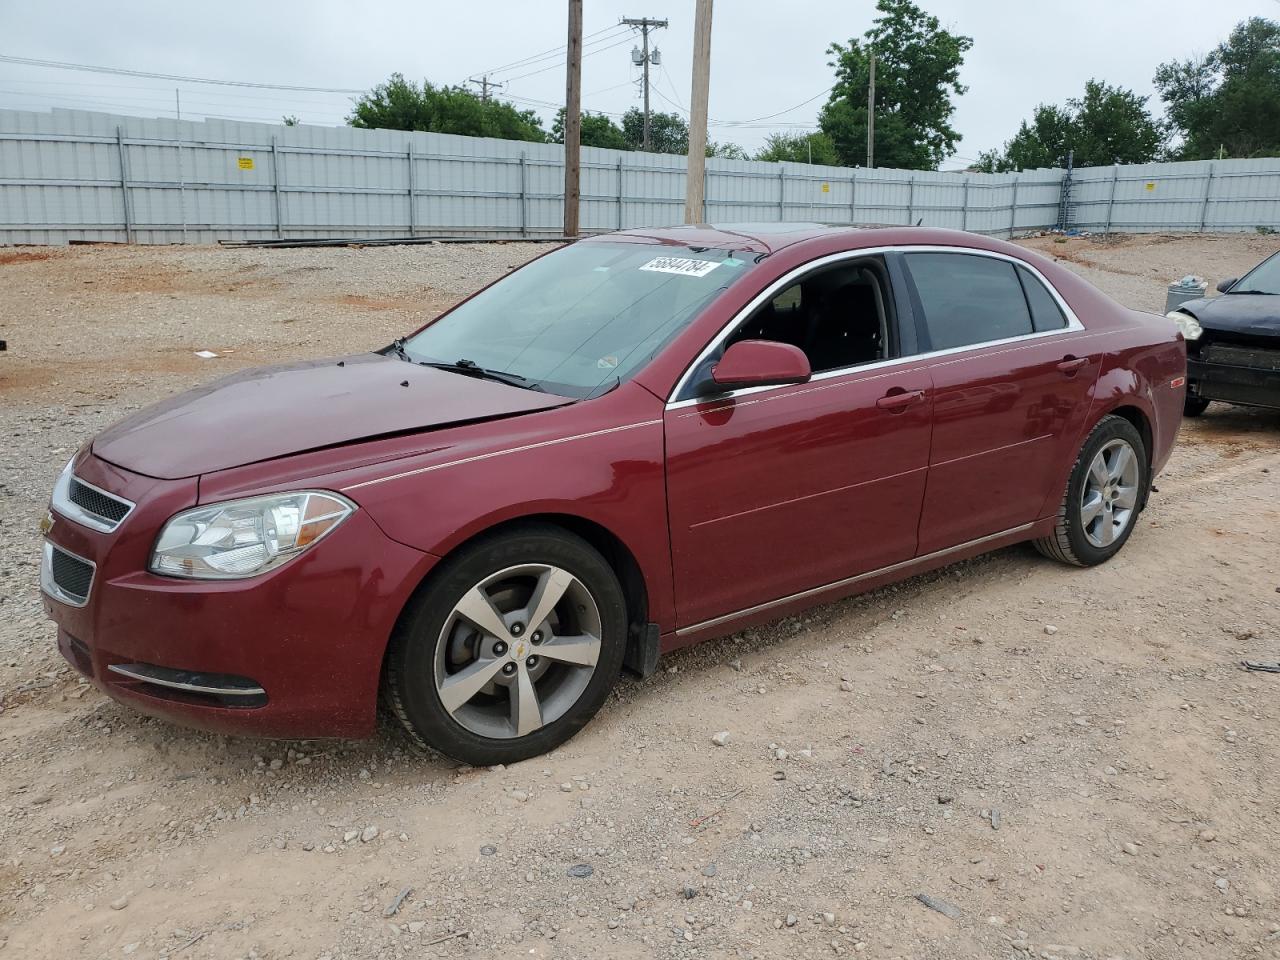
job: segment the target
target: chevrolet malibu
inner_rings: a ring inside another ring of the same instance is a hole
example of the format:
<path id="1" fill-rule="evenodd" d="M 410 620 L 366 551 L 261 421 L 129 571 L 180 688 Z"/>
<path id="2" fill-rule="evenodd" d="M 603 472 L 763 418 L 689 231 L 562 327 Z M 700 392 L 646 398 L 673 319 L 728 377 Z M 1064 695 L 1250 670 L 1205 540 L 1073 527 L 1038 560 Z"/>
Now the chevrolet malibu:
<path id="1" fill-rule="evenodd" d="M 371 735 L 380 696 L 418 742 L 475 765 L 513 761 L 552 749 L 597 713 L 624 668 L 647 676 L 665 652 L 1024 540 L 1056 560 L 1085 567 L 1107 561 L 1126 543 L 1173 444 L 1185 400 L 1186 347 L 1174 322 L 1124 309 L 1068 270 L 1018 246 L 969 234 L 920 228 L 851 229 L 779 224 L 630 231 L 584 240 L 540 257 L 381 351 L 249 370 L 152 406 L 104 431 L 80 450 L 57 479 L 46 527 L 41 584 L 63 656 L 111 697 L 149 714 L 224 732 L 299 738 Z"/>

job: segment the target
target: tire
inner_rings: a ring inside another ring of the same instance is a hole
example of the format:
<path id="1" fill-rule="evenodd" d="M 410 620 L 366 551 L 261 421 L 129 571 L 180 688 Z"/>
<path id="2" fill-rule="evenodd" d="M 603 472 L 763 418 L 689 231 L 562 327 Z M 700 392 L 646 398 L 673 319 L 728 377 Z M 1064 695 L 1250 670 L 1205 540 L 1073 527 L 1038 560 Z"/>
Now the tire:
<path id="1" fill-rule="evenodd" d="M 386 659 L 384 697 L 417 745 L 432 748 L 455 759 L 477 766 L 514 763 L 549 751 L 574 736 L 600 709 L 618 679 L 624 655 L 628 620 L 624 595 L 615 573 L 598 551 L 579 537 L 550 524 L 531 524 L 470 543 L 445 560 L 410 600 L 393 634 Z M 524 617 L 539 617 L 542 623 L 523 623 Z M 546 605 L 547 594 L 560 598 Z"/>
<path id="2" fill-rule="evenodd" d="M 1183 415 L 1187 418 L 1193 418 L 1198 417 L 1203 414 L 1209 405 L 1210 401 L 1206 399 L 1197 397 L 1187 396 L 1184 401 Z"/>
<path id="3" fill-rule="evenodd" d="M 1058 512 L 1053 534 L 1035 541 L 1036 548 L 1046 557 L 1077 566 L 1092 566 L 1105 562 L 1121 549 L 1134 529 L 1150 481 L 1148 456 L 1141 435 L 1129 421 L 1117 416 L 1106 416 L 1097 424 L 1083 443 L 1072 470 Z M 1127 449 L 1130 460 L 1116 460 L 1122 449 Z M 1100 459 L 1102 468 L 1100 473 L 1094 463 Z"/>

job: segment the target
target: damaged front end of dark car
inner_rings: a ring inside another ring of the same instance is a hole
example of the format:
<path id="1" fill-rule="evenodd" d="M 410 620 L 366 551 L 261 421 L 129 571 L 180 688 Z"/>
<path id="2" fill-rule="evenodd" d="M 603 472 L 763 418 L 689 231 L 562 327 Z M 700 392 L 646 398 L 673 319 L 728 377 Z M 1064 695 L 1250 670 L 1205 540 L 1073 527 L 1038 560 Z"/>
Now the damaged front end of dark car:
<path id="1" fill-rule="evenodd" d="M 1280 409 L 1280 252 L 1269 257 L 1240 279 L 1224 280 L 1216 286 L 1222 296 L 1186 302 L 1167 315 L 1178 324 L 1187 342 L 1187 392 L 1184 414 L 1193 417 L 1202 414 L 1211 401 Z"/>

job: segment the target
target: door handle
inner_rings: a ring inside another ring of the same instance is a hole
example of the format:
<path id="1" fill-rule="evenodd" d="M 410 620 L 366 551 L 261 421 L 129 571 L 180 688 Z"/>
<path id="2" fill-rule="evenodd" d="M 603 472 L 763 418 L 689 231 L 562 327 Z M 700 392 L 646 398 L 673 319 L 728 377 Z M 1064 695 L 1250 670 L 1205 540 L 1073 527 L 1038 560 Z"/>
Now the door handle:
<path id="1" fill-rule="evenodd" d="M 899 388 L 894 389 L 876 401 L 877 408 L 894 412 L 899 412 L 911 405 L 924 399 L 925 394 L 923 390 L 904 391 Z"/>
<path id="2" fill-rule="evenodd" d="M 1068 377 L 1072 377 L 1088 364 L 1089 360 L 1087 357 L 1083 358 L 1078 358 L 1068 354 L 1062 361 L 1057 364 L 1058 369 Z"/>

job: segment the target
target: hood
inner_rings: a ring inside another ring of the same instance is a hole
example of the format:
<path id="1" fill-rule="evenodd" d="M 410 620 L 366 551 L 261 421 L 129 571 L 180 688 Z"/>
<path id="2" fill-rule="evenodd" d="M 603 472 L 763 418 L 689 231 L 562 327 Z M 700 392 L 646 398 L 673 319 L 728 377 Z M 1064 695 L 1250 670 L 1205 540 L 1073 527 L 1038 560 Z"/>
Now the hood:
<path id="1" fill-rule="evenodd" d="M 1187 302 L 1176 308 L 1194 316 L 1206 330 L 1215 330 L 1266 337 L 1280 337 L 1280 296 L 1260 294 L 1229 294 Z"/>
<path id="2" fill-rule="evenodd" d="M 508 417 L 570 404 L 570 399 L 426 367 L 373 353 L 246 370 L 150 406 L 104 431 L 93 442 L 93 452 L 102 459 L 131 471 L 164 480 L 187 477 L 379 436 L 422 431 L 469 422 Z"/>

